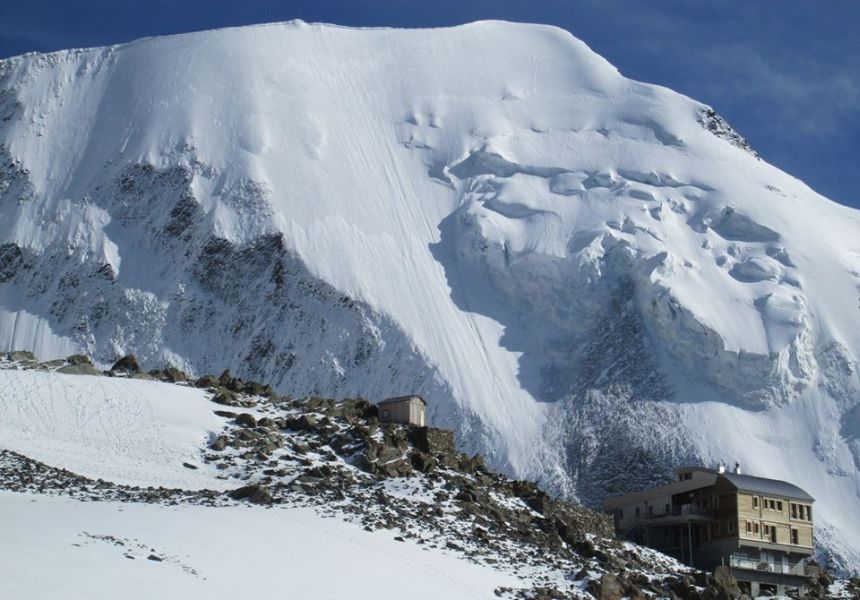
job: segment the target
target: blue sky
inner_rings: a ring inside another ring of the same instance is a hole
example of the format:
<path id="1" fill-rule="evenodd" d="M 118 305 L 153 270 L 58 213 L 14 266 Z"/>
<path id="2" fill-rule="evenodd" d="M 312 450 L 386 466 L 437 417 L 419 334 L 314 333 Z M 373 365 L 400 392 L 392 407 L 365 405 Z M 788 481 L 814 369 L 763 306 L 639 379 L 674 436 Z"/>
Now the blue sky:
<path id="1" fill-rule="evenodd" d="M 297 18 L 348 25 L 430 27 L 490 18 L 555 24 L 570 31 L 617 66 L 623 74 L 639 80 L 665 85 L 709 104 L 730 121 L 768 161 L 795 175 L 832 200 L 860 208 L 860 32 L 860 1 L 851 0 L 533 0 L 529 2 L 505 0 L 445 0 L 418 2 L 411 0 L 329 0 L 268 1 L 168 0 L 128 1 L 14 0 L 0 2 L 0 58 L 26 52 L 118 43 L 146 36 Z"/>

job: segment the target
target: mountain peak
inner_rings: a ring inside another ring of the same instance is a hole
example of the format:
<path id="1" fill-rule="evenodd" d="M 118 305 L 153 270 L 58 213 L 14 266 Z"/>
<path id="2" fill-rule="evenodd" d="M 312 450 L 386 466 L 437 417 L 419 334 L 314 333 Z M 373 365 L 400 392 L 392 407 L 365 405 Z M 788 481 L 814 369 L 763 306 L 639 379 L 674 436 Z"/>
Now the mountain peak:
<path id="1" fill-rule="evenodd" d="M 0 63 L 0 340 L 51 357 L 86 351 L 105 364 L 132 351 L 144 363 L 170 363 L 192 372 L 232 370 L 295 394 L 390 395 L 409 388 L 429 399 L 434 418 L 455 430 L 467 450 L 482 452 L 494 466 L 594 504 L 621 481 L 660 480 L 678 463 L 709 462 L 729 451 L 758 472 L 795 480 L 819 499 L 826 540 L 846 565 L 860 558 L 842 536 L 860 535 L 857 487 L 855 410 L 858 382 L 857 290 L 860 286 L 860 218 L 751 154 L 748 144 L 705 105 L 664 88 L 630 80 L 565 31 L 544 26 L 482 22 L 458 27 L 426 30 L 356 29 L 291 23 L 154 38 L 109 48 L 17 57 Z"/>

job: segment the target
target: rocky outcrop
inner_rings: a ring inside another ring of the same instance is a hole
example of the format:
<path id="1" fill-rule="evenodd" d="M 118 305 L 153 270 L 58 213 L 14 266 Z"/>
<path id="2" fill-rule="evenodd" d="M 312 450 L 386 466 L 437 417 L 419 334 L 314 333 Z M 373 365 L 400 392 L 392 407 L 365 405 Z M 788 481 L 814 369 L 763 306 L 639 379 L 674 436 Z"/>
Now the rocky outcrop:
<path id="1" fill-rule="evenodd" d="M 135 356 L 130 354 L 122 357 L 116 361 L 109 371 L 112 373 L 117 374 L 133 375 L 142 372 Z"/>
<path id="2" fill-rule="evenodd" d="M 229 493 L 230 497 L 237 500 L 243 500 L 247 499 L 250 502 L 257 504 L 272 504 L 272 496 L 268 488 L 264 486 L 256 484 L 251 484 L 253 485 L 244 486 Z"/>
<path id="3" fill-rule="evenodd" d="M 720 568 L 711 576 L 687 568 L 656 552 L 616 541 L 610 517 L 551 496 L 530 481 L 512 480 L 487 468 L 480 456 L 458 452 L 450 431 L 379 423 L 376 406 L 362 397 L 337 401 L 316 396 L 299 400 L 272 394 L 266 385 L 238 380 L 227 372 L 190 383 L 168 369 L 149 372 L 152 378 L 208 388 L 214 414 L 224 419 L 223 428 L 201 449 L 198 463 L 181 463 L 187 468 L 215 467 L 221 479 L 236 483 L 228 492 L 131 487 L 88 478 L 43 464 L 13 452 L 0 451 L 0 488 L 22 492 L 61 494 L 85 500 L 113 500 L 167 504 L 188 503 L 221 506 L 239 502 L 271 507 L 310 506 L 353 522 L 370 531 L 397 529 L 398 538 L 455 553 L 475 562 L 518 570 L 563 573 L 568 586 L 537 584 L 522 589 L 498 588 L 499 597 L 538 600 L 582 598 L 584 594 L 603 600 L 662 598 L 686 600 L 741 600 L 741 590 L 728 568 Z M 17 353 L 13 368 L 58 370 L 85 368 L 101 375 L 85 356 L 40 363 L 31 354 Z M 813 597 L 828 597 L 829 579 L 811 586 Z"/>
<path id="4" fill-rule="evenodd" d="M 58 373 L 74 375 L 89 375 L 93 376 L 98 375 L 102 375 L 102 372 L 95 368 L 93 365 L 85 363 L 78 364 L 71 364 L 60 367 L 57 371 Z"/>
<path id="5" fill-rule="evenodd" d="M 36 358 L 32 352 L 26 351 L 13 351 L 8 353 L 8 359 L 12 361 L 27 363 L 36 363 Z"/>

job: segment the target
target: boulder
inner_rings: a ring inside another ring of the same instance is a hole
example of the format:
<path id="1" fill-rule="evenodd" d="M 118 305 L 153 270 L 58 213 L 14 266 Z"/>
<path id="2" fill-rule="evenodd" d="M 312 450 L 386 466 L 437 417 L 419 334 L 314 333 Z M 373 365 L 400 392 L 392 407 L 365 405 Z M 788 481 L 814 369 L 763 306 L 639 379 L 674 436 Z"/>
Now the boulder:
<path id="1" fill-rule="evenodd" d="M 208 375 L 204 375 L 197 379 L 194 383 L 195 387 L 202 388 L 216 388 L 220 386 L 220 382 L 218 378 L 213 375 L 209 374 Z"/>
<path id="2" fill-rule="evenodd" d="M 223 405 L 230 406 L 238 406 L 240 403 L 238 395 L 233 392 L 226 390 L 221 390 L 212 398 L 212 402 Z"/>
<path id="3" fill-rule="evenodd" d="M 698 600 L 700 597 L 700 593 L 694 584 L 694 580 L 687 575 L 670 579 L 667 583 L 667 587 L 678 597 L 683 600 Z M 707 587 L 707 581 L 703 581 L 701 587 Z"/>
<path id="4" fill-rule="evenodd" d="M 155 379 L 166 382 L 175 383 L 185 381 L 187 380 L 187 376 L 183 371 L 171 366 L 164 369 L 156 369 L 149 371 L 149 375 Z"/>
<path id="5" fill-rule="evenodd" d="M 411 462 L 414 469 L 423 473 L 430 473 L 436 470 L 436 462 L 432 455 L 418 451 L 411 454 Z"/>
<path id="6" fill-rule="evenodd" d="M 471 456 L 471 457 L 465 454 L 460 454 L 456 462 L 457 468 L 461 471 L 467 473 L 472 473 L 480 469 L 483 469 L 483 458 L 478 454 Z"/>
<path id="7" fill-rule="evenodd" d="M 12 361 L 19 362 L 37 362 L 35 355 L 29 351 L 12 351 L 8 353 L 8 359 Z"/>
<path id="8" fill-rule="evenodd" d="M 65 359 L 56 359 L 54 360 L 46 361 L 38 364 L 39 368 L 46 369 L 56 369 L 54 368 L 65 366 L 67 363 Z"/>
<path id="9" fill-rule="evenodd" d="M 645 600 L 646 596 L 639 587 L 633 584 L 628 584 L 625 591 L 625 595 L 631 600 Z"/>
<path id="10" fill-rule="evenodd" d="M 129 354 L 116 361 L 109 371 L 112 373 L 123 373 L 129 375 L 135 374 L 141 371 L 135 356 L 131 354 Z"/>
<path id="11" fill-rule="evenodd" d="M 387 463 L 402 459 L 406 448 L 393 443 L 388 439 L 383 439 L 382 444 L 372 439 L 368 441 L 366 451 L 366 457 L 369 462 Z"/>
<path id="12" fill-rule="evenodd" d="M 235 419 L 236 423 L 245 427 L 256 427 L 257 422 L 254 416 L 247 413 L 243 413 L 238 415 Z"/>
<path id="13" fill-rule="evenodd" d="M 173 382 L 182 382 L 187 380 L 188 378 L 187 374 L 183 371 L 177 368 L 172 366 L 168 366 L 164 371 L 165 374 L 168 381 Z"/>
<path id="14" fill-rule="evenodd" d="M 721 600 L 737 599 L 741 597 L 742 592 L 735 577 L 732 575 L 730 567 L 721 565 L 716 568 L 712 577 L 711 585 L 702 596 L 707 596 Z"/>
<path id="15" fill-rule="evenodd" d="M 360 418 L 366 420 L 372 417 L 378 417 L 378 410 L 376 406 L 372 404 L 367 400 L 362 398 L 356 398 L 354 399 L 347 399 L 339 402 L 332 408 L 332 414 L 337 417 L 341 417 L 352 423 Z"/>
<path id="16" fill-rule="evenodd" d="M 80 354 L 77 354 L 69 356 L 65 359 L 68 364 L 73 365 L 84 364 L 91 365 L 93 364 L 91 360 L 88 356 Z"/>
<path id="17" fill-rule="evenodd" d="M 287 429 L 302 431 L 314 430 L 317 426 L 317 418 L 312 415 L 303 414 L 298 417 L 290 418 L 286 420 L 285 425 Z"/>
<path id="18" fill-rule="evenodd" d="M 228 439 L 224 436 L 218 436 L 209 446 L 213 450 L 218 451 L 222 451 L 227 447 Z"/>
<path id="19" fill-rule="evenodd" d="M 598 600 L 619 600 L 625 596 L 625 587 L 616 575 L 609 573 L 604 573 L 601 577 L 599 587 L 599 591 Z"/>
<path id="20" fill-rule="evenodd" d="M 103 373 L 90 364 L 81 363 L 79 364 L 70 364 L 60 368 L 56 371 L 57 373 L 75 375 L 101 375 Z"/>
<path id="21" fill-rule="evenodd" d="M 232 498 L 238 500 L 245 499 L 252 503 L 259 504 L 271 504 L 273 499 L 270 491 L 268 487 L 260 484 L 253 484 L 231 491 L 228 495 Z"/>
<path id="22" fill-rule="evenodd" d="M 274 395 L 273 389 L 268 385 L 261 384 L 257 382 L 245 382 L 241 390 L 244 393 L 249 395 L 269 397 Z"/>

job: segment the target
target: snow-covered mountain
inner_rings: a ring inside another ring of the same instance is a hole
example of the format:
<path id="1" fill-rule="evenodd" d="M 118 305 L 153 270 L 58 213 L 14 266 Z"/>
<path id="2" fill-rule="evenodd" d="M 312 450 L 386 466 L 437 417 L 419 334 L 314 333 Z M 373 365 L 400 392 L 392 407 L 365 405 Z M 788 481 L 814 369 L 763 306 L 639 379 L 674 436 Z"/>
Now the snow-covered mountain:
<path id="1" fill-rule="evenodd" d="M 549 27 L 486 22 L 439 30 L 360 30 L 295 22 L 150 39 L 108 48 L 22 56 L 0 62 L 0 345 L 52 358 L 83 350 L 106 363 L 131 351 L 146 365 L 172 364 L 194 373 L 230 368 L 239 375 L 273 382 L 283 393 L 369 396 L 420 391 L 430 402 L 433 422 L 456 429 L 461 442 L 511 474 L 540 480 L 558 492 L 596 505 L 605 495 L 667 478 L 678 463 L 740 460 L 747 472 L 793 481 L 817 497 L 817 528 L 822 554 L 844 568 L 860 568 L 860 213 L 833 203 L 757 157 L 744 140 L 708 107 L 666 89 L 629 80 L 567 32 Z"/>

